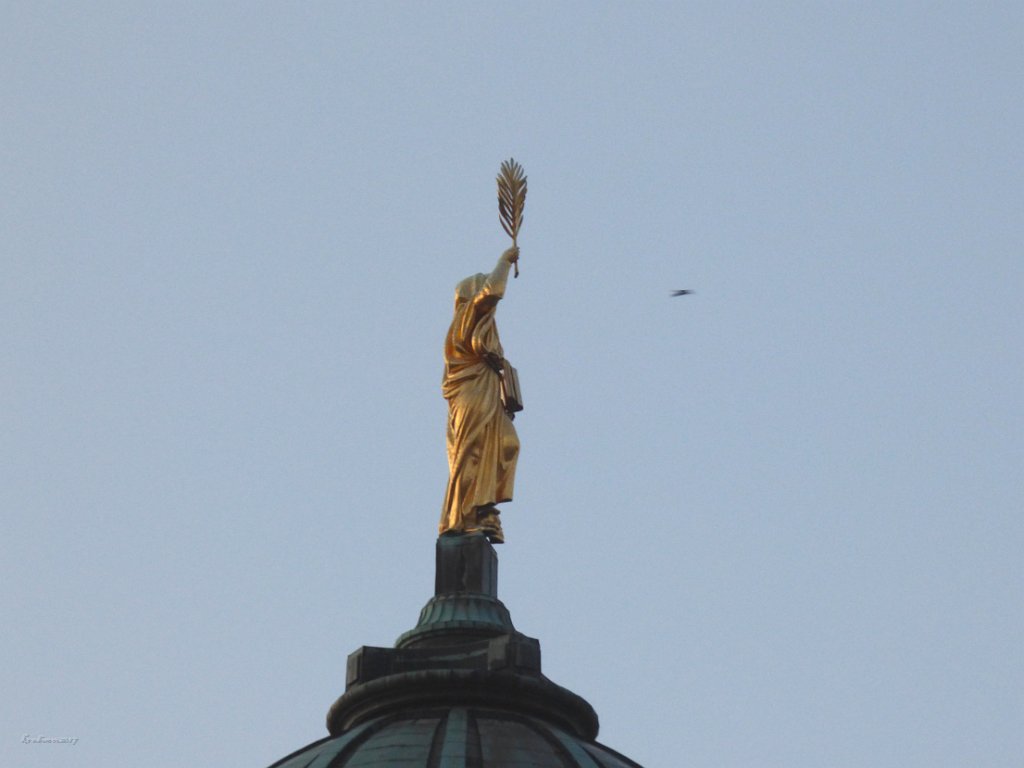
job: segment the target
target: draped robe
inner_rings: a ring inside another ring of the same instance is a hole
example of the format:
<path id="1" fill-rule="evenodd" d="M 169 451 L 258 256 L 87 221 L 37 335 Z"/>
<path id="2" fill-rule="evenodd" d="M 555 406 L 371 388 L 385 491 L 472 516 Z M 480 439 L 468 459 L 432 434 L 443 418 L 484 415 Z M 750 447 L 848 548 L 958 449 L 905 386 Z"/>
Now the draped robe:
<path id="1" fill-rule="evenodd" d="M 447 449 L 450 474 L 439 527 L 440 533 L 478 531 L 476 508 L 512 500 L 514 476 L 520 443 L 513 424 L 501 403 L 501 377 L 487 359 L 504 360 L 495 320 L 496 305 L 504 294 L 507 271 L 506 266 L 489 275 L 478 274 L 462 281 L 457 285 L 454 316 L 444 344 L 445 368 L 441 391 L 448 402 Z"/>

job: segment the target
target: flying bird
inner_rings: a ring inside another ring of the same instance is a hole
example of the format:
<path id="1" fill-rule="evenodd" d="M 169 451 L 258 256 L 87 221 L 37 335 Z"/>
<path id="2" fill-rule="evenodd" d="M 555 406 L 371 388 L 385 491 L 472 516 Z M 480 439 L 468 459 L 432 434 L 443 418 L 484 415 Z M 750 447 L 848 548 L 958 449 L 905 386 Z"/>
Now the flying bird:
<path id="1" fill-rule="evenodd" d="M 692 290 L 685 289 L 683 290 L 676 290 L 672 291 L 671 296 L 675 297 L 677 296 L 681 296 L 694 293 Z"/>

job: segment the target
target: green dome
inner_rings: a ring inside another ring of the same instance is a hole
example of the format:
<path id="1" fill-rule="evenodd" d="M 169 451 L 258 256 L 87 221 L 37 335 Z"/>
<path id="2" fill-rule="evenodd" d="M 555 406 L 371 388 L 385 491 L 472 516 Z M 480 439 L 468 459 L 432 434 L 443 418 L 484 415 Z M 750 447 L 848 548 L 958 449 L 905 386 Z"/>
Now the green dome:
<path id="1" fill-rule="evenodd" d="M 598 743 L 582 739 L 542 719 L 520 715 L 512 711 L 457 706 L 399 713 L 373 719 L 339 735 L 316 742 L 276 763 L 272 768 L 459 768 L 499 766 L 505 768 L 639 768 L 638 764 Z"/>
<path id="2" fill-rule="evenodd" d="M 275 763 L 271 768 L 638 768 L 638 764 L 597 742 L 598 718 L 592 707 L 581 697 L 549 680 L 541 672 L 540 642 L 516 631 L 506 608 L 497 598 L 497 556 L 484 536 L 441 536 L 437 543 L 437 568 L 434 597 L 423 607 L 418 624 L 399 638 L 394 648 L 362 647 L 348 657 L 346 691 L 330 708 L 327 717 L 328 736 Z"/>

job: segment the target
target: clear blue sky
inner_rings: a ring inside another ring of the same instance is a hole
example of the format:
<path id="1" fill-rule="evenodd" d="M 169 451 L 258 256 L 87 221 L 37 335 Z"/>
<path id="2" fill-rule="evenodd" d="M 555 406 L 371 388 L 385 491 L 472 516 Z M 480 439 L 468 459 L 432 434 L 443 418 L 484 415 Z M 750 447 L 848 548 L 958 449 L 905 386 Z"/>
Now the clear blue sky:
<path id="1" fill-rule="evenodd" d="M 547 676 L 589 699 L 603 720 L 600 740 L 650 767 L 1011 768 L 1024 756 L 1023 287 L 1024 6 L 1019 3 L 293 3 L 23 3 L 0 7 L 0 509 L 1 513 L 0 765 L 22 768 L 129 766 L 262 766 L 323 735 L 325 710 L 343 690 L 346 655 L 361 645 L 389 645 L 414 623 L 433 586 L 433 546 L 446 476 L 440 352 L 457 280 L 491 267 L 507 241 L 497 222 L 493 175 L 510 155 L 530 174 L 521 267 L 498 314 L 506 353 L 519 370 L 527 409 L 516 422 L 522 443 L 515 501 L 506 508 L 500 591 L 520 631 L 541 639 Z M 21 744 L 24 735 L 79 738 L 75 745 Z"/>

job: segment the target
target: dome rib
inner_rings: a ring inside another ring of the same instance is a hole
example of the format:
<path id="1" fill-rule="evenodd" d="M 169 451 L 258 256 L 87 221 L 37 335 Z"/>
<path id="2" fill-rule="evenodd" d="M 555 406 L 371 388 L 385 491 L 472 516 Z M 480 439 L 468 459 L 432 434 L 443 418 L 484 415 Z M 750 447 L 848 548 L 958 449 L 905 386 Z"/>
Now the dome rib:
<path id="1" fill-rule="evenodd" d="M 601 768 L 585 750 L 575 741 L 562 731 L 543 725 L 530 723 L 541 736 L 552 744 L 557 751 L 564 755 L 565 764 L 582 768 Z"/>
<path id="2" fill-rule="evenodd" d="M 428 768 L 439 768 L 444 755 L 444 747 L 447 741 L 448 723 L 451 718 L 452 711 L 443 713 L 435 728 L 427 761 Z"/>

